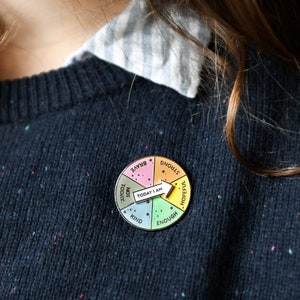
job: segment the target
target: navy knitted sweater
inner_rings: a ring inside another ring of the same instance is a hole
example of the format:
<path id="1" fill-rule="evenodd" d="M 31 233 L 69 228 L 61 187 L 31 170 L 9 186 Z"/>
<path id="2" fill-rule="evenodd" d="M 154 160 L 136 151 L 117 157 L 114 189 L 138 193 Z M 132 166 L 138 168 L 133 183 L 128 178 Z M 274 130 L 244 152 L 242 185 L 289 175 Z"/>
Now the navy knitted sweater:
<path id="1" fill-rule="evenodd" d="M 299 268 L 300 244 L 299 222 L 300 218 L 300 195 L 299 178 L 270 178 L 257 176 L 238 164 L 228 149 L 223 131 L 228 95 L 221 85 L 216 90 L 210 78 L 204 78 L 198 97 L 191 100 L 165 87 L 157 85 L 97 59 L 92 58 L 68 67 L 34 77 L 0 83 L 0 299 L 300 299 Z M 239 112 L 236 137 L 243 155 L 259 165 L 280 167 L 299 162 L 300 134 L 299 76 L 293 71 L 270 60 L 254 56 L 249 62 L 250 72 L 242 106 L 246 109 Z M 161 231 L 149 232 L 130 226 L 119 214 L 114 201 L 114 186 L 120 173 L 130 162 L 147 155 L 165 156 L 178 162 L 188 174 L 192 188 L 191 202 L 187 213 L 177 224 Z M 278 130 L 277 125 L 289 130 Z"/>

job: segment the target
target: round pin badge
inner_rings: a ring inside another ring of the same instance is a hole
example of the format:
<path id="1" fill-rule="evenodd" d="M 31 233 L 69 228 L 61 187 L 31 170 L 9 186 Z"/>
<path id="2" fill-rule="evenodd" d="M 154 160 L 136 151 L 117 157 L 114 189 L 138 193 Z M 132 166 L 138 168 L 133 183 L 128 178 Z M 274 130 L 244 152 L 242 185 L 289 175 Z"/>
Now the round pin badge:
<path id="1" fill-rule="evenodd" d="M 190 201 L 191 189 L 190 183 L 188 177 L 183 169 L 174 161 L 164 157 L 158 156 L 147 156 L 134 161 L 125 168 L 120 175 L 116 183 L 115 190 L 115 200 L 117 208 L 124 219 L 130 224 L 141 229 L 151 231 L 160 230 L 172 225 L 182 218 L 188 207 Z"/>

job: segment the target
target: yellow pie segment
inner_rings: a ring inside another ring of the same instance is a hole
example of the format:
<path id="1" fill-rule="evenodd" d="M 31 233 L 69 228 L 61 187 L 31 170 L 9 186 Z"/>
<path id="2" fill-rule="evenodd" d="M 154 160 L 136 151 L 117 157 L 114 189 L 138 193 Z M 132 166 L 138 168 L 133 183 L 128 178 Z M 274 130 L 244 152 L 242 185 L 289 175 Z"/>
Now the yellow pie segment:
<path id="1" fill-rule="evenodd" d="M 169 195 L 167 199 L 163 194 L 161 197 L 177 207 L 178 208 L 184 211 L 186 210 L 189 203 L 191 191 L 190 184 L 187 176 L 184 176 L 171 183 L 172 184 L 174 188 L 170 195 Z"/>

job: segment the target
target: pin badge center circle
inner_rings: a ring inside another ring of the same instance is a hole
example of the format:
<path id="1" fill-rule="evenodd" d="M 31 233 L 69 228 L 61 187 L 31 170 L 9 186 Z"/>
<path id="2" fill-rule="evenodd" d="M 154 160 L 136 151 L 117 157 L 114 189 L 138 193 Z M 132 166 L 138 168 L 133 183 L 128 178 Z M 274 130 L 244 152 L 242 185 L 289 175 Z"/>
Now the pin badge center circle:
<path id="1" fill-rule="evenodd" d="M 148 156 L 139 159 L 128 165 L 122 172 L 117 180 L 114 193 L 116 205 L 122 217 L 130 224 L 140 229 L 151 231 L 161 230 L 174 224 L 182 218 L 186 211 L 190 202 L 191 188 L 188 177 L 185 172 L 177 163 L 170 159 L 160 156 Z"/>

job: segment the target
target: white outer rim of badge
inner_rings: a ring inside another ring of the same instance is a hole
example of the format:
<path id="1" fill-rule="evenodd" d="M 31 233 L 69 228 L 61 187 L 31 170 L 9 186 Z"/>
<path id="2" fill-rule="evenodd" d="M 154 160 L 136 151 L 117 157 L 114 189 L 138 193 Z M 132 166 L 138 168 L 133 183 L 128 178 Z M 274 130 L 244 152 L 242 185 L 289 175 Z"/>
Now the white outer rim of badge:
<path id="1" fill-rule="evenodd" d="M 191 191 L 190 183 L 187 175 L 180 165 L 168 158 L 161 156 L 147 156 L 138 159 L 129 164 L 121 173 L 116 182 L 114 195 L 117 208 L 122 217 L 131 225 L 137 228 L 149 231 L 155 231 L 164 229 L 173 225 L 181 219 L 187 210 L 190 201 Z"/>

